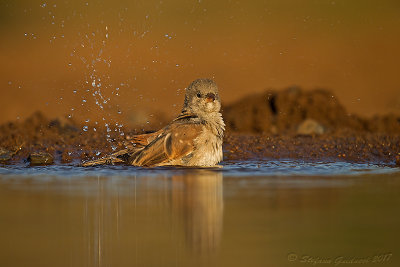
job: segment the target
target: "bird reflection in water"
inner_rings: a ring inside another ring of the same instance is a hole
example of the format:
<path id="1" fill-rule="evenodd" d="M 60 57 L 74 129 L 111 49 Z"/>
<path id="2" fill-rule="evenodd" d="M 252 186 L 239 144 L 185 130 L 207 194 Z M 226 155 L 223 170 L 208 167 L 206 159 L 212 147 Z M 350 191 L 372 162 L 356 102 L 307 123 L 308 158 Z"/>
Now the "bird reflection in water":
<path id="1" fill-rule="evenodd" d="M 188 255 L 194 253 L 198 255 L 211 255 L 216 252 L 221 240 L 223 217 L 223 193 L 222 172 L 208 170 L 187 170 L 183 174 L 163 177 L 100 178 L 95 183 L 91 183 L 84 196 L 83 207 L 83 240 L 85 244 L 84 257 L 88 266 L 105 266 L 122 263 L 139 263 L 144 260 L 148 261 L 157 260 L 150 256 L 156 250 L 170 260 L 174 260 L 173 255 Z M 185 246 L 179 246 L 184 242 Z"/>
<path id="2" fill-rule="evenodd" d="M 221 239 L 223 219 L 223 189 L 222 174 L 218 172 L 202 170 L 182 176 L 176 176 L 172 177 L 172 210 L 183 220 L 185 235 L 187 241 L 187 245 L 194 250 L 194 252 L 203 254 L 213 252 L 218 248 Z"/>

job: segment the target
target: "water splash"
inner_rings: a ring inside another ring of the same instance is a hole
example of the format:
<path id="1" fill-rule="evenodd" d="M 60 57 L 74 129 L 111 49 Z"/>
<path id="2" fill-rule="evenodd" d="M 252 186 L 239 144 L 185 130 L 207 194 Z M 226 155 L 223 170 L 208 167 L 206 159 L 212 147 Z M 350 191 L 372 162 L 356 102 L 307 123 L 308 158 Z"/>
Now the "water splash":
<path id="1" fill-rule="evenodd" d="M 107 54 L 109 43 L 111 37 L 109 25 L 105 25 L 98 27 L 86 24 L 84 31 L 78 32 L 81 41 L 74 48 L 70 55 L 78 59 L 78 63 L 83 65 L 86 70 L 84 81 L 81 84 L 82 88 L 73 90 L 74 95 L 81 98 L 81 105 L 89 112 L 93 112 L 102 116 L 103 125 L 106 133 L 106 140 L 114 147 L 113 143 L 112 132 L 118 132 L 124 136 L 120 121 L 122 113 L 118 104 L 118 99 L 120 96 L 120 89 L 126 85 L 120 82 L 117 87 L 112 83 L 110 75 L 112 62 L 111 57 Z M 85 122 L 84 131 L 88 130 L 90 120 L 86 118 Z M 95 123 L 96 127 L 93 127 L 93 131 L 98 131 L 100 126 L 97 121 Z M 95 103 L 95 111 L 89 104 Z"/>
<path id="2" fill-rule="evenodd" d="M 100 14 L 96 22 L 90 15 L 96 7 L 88 2 L 83 2 L 80 8 L 72 9 L 66 13 L 58 11 L 72 5 L 67 2 L 60 3 L 44 2 L 38 2 L 36 8 L 41 10 L 41 19 L 47 23 L 50 30 L 47 35 L 41 34 L 40 38 L 49 40 L 51 47 L 62 41 L 63 47 L 67 49 L 64 65 L 68 72 L 74 72 L 84 77 L 77 80 L 73 87 L 68 90 L 63 91 L 55 103 L 60 104 L 72 97 L 76 100 L 74 106 L 67 106 L 67 118 L 85 121 L 82 131 L 94 130 L 98 132 L 104 130 L 107 140 L 111 145 L 114 141 L 113 136 L 124 136 L 124 126 L 121 122 L 126 114 L 119 104 L 121 98 L 126 90 L 139 91 L 138 87 L 131 87 L 130 82 L 136 82 L 136 75 L 123 81 L 115 81 L 115 77 L 110 77 L 115 64 L 110 53 L 115 49 L 114 42 L 121 33 L 137 40 L 142 39 L 149 33 L 152 27 L 152 17 L 147 13 L 142 13 L 142 24 L 132 26 L 125 16 L 129 16 L 128 8 L 121 9 L 118 13 L 119 23 L 109 25 L 103 18 L 104 14 Z M 36 34 L 27 28 L 21 33 L 27 40 L 36 39 Z M 161 36 L 165 35 L 166 41 L 174 41 L 176 34 L 170 31 L 162 34 Z M 70 23 L 74 19 L 81 19 L 78 27 Z M 86 113 L 93 114 L 92 121 L 86 121 Z M 126 55 L 132 54 L 133 45 L 129 45 Z M 138 101 L 142 101 L 144 97 L 141 93 L 138 97 Z M 96 117 L 103 118 L 99 123 L 95 122 Z M 180 67 L 179 62 L 173 62 L 173 66 Z M 75 31 L 63 32 L 72 27 Z M 142 70 L 147 70 L 149 66 L 144 66 Z M 155 49 L 160 48 L 155 43 Z M 159 60 L 155 59 L 156 62 L 161 63 Z M 71 95 L 63 95 L 67 93 Z"/>

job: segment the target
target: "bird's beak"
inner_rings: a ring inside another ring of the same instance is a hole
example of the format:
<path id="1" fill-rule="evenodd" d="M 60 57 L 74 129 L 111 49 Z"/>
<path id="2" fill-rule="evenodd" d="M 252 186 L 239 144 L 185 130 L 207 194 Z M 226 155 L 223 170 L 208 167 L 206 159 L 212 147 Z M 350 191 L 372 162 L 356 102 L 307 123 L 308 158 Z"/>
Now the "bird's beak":
<path id="1" fill-rule="evenodd" d="M 206 101 L 209 102 L 213 102 L 215 99 L 215 94 L 212 93 L 208 93 L 206 96 Z"/>

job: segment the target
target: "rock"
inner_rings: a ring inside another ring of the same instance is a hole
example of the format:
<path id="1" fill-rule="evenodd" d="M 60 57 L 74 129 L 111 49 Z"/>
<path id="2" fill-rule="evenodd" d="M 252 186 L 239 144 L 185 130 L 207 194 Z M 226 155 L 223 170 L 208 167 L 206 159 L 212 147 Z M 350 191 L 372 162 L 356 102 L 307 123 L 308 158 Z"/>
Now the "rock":
<path id="1" fill-rule="evenodd" d="M 50 165 L 54 163 L 54 160 L 52 155 L 48 153 L 44 152 L 40 152 L 38 153 L 33 153 L 29 155 L 28 160 L 29 161 L 31 166 L 44 165 Z"/>
<path id="2" fill-rule="evenodd" d="M 395 159 L 396 166 L 399 166 L 400 168 L 400 155 L 397 155 Z"/>
<path id="3" fill-rule="evenodd" d="M 6 162 L 10 160 L 12 158 L 13 154 L 13 153 L 5 149 L 0 147 L 0 162 Z"/>
<path id="4" fill-rule="evenodd" d="M 222 112 L 225 121 L 227 125 L 227 129 L 238 132 L 257 133 L 270 132 L 272 127 L 274 126 L 274 117 L 276 114 L 276 106 L 275 104 L 276 96 L 269 92 L 266 93 L 247 96 L 235 103 L 231 105 L 224 107 Z M 276 127 L 274 129 L 276 132 Z"/>
<path id="5" fill-rule="evenodd" d="M 297 133 L 297 125 L 308 119 L 312 119 L 317 121 L 330 129 L 336 129 L 345 127 L 349 127 L 349 117 L 345 109 L 333 95 L 328 91 L 316 89 L 316 90 L 305 91 L 297 87 L 291 87 L 285 90 L 275 91 L 271 90 L 261 93 L 251 95 L 244 98 L 223 108 L 223 116 L 225 120 L 227 129 L 236 132 L 269 133 L 275 133 L 271 130 L 276 128 L 276 133 L 280 134 L 293 133 Z M 354 121 L 355 127 L 361 127 L 357 121 Z"/>
<path id="6" fill-rule="evenodd" d="M 324 127 L 316 121 L 312 119 L 307 119 L 300 123 L 297 129 L 297 134 L 302 135 L 319 135 L 324 133 L 325 131 Z"/>
<path id="7" fill-rule="evenodd" d="M 386 114 L 388 115 L 383 115 L 379 116 L 377 115 L 372 118 L 369 122 L 368 127 L 370 131 L 379 133 L 400 134 L 400 116 L 398 116 L 394 114 Z"/>

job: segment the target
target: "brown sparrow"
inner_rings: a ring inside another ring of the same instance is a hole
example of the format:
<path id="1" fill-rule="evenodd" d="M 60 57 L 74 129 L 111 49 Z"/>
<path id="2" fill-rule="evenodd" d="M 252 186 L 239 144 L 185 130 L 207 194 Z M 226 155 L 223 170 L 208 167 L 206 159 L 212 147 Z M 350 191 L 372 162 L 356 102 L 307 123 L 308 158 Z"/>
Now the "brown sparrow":
<path id="1" fill-rule="evenodd" d="M 83 163 L 82 166 L 91 166 L 105 164 L 125 163 L 130 165 L 139 166 L 186 166 L 215 167 L 223 159 L 222 145 L 225 126 L 222 116 L 220 112 L 221 104 L 216 83 L 210 79 L 197 79 L 190 84 L 186 90 L 185 98 L 183 108 L 180 115 L 165 127 L 158 131 L 153 133 L 137 135 L 133 136 L 127 148 L 104 158 Z"/>

